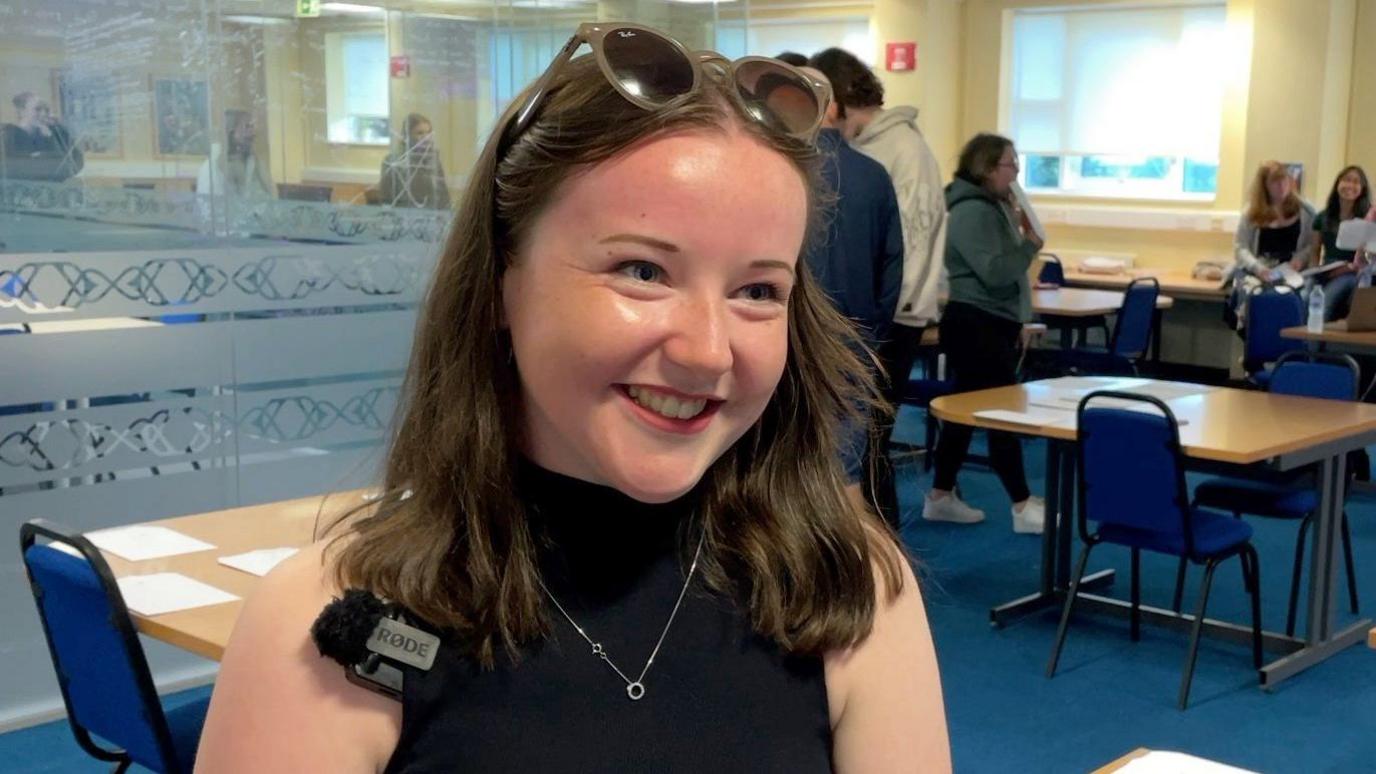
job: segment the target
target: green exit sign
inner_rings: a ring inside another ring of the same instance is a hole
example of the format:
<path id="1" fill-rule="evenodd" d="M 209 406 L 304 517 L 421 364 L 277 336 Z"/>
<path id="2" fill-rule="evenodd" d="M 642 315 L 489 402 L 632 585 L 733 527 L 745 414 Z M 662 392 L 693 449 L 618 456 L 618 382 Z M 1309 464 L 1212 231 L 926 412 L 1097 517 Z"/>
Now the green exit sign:
<path id="1" fill-rule="evenodd" d="M 296 0 L 296 17 L 319 17 L 321 12 L 321 0 Z"/>

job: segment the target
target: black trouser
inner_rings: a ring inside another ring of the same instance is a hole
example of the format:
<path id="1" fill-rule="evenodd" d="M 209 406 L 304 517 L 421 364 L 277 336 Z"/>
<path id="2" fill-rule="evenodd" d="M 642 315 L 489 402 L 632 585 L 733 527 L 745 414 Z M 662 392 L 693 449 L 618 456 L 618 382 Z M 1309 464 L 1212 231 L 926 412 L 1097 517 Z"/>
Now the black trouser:
<path id="1" fill-rule="evenodd" d="M 877 352 L 883 371 L 880 385 L 883 398 L 895 415 L 887 419 L 875 417 L 879 428 L 877 448 L 868 455 L 870 470 L 863 478 L 863 489 L 869 501 L 876 503 L 881 516 L 895 529 L 899 528 L 900 516 L 894 469 L 888 453 L 894 420 L 920 347 L 923 329 L 894 323 L 885 341 L 880 344 Z"/>
<path id="2" fill-rule="evenodd" d="M 940 324 L 940 344 L 953 379 L 955 392 L 965 392 L 1015 384 L 1021 329 L 1020 323 L 987 313 L 973 306 L 952 301 L 947 305 Z M 1020 441 L 1016 436 L 1004 432 L 988 431 L 989 461 L 1012 501 L 1021 502 L 1029 496 Z M 949 491 L 955 487 L 957 475 L 966 457 L 973 430 L 970 426 L 943 422 L 936 449 L 934 489 Z"/>

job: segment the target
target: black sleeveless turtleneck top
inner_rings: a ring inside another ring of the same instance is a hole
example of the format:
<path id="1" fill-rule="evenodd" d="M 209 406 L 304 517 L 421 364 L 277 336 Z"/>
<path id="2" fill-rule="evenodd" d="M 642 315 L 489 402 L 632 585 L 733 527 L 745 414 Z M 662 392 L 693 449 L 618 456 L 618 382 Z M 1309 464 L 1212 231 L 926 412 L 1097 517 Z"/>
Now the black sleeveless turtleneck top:
<path id="1" fill-rule="evenodd" d="M 495 670 L 485 670 L 443 644 L 430 671 L 406 670 L 402 731 L 386 772 L 413 774 L 424 772 L 790 772 L 830 772 L 831 735 L 822 660 L 791 656 L 752 631 L 739 605 L 709 591 L 696 575 L 645 679 L 645 695 L 638 701 L 629 700 L 625 682 L 597 656 L 553 604 L 545 603 L 553 631 L 550 639 L 527 647 L 515 665 L 500 658 Z M 632 681 L 640 674 L 680 594 L 699 538 L 693 518 L 694 494 L 664 505 L 645 505 L 612 490 L 525 465 L 519 475 L 520 492 L 527 498 L 535 535 L 545 543 L 540 562 L 546 586 L 568 613 Z"/>

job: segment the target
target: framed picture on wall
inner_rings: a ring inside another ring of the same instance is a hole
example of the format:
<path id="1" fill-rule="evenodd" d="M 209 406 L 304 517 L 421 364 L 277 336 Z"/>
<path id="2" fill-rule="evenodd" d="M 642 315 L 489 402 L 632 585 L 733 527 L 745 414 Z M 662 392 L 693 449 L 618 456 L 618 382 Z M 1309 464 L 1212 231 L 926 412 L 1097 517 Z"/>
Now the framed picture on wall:
<path id="1" fill-rule="evenodd" d="M 78 74 L 68 70 L 54 70 L 53 75 L 59 118 L 86 155 L 98 158 L 119 158 L 122 154 L 118 83 L 114 78 L 103 74 Z"/>
<path id="2" fill-rule="evenodd" d="M 156 76 L 152 79 L 154 144 L 156 155 L 163 157 L 183 157 L 206 156 L 209 151 L 209 111 L 207 82 L 201 80 Z"/>

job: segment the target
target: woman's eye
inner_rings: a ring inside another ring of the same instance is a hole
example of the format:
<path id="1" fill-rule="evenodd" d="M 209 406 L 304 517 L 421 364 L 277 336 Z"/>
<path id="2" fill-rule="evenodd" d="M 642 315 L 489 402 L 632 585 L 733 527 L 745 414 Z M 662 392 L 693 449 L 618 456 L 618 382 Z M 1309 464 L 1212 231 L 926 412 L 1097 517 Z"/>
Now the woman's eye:
<path id="1" fill-rule="evenodd" d="M 655 283 L 663 280 L 664 272 L 658 265 L 645 261 L 627 261 L 617 266 L 617 271 L 630 278 L 640 282 L 649 283 Z"/>
<path id="2" fill-rule="evenodd" d="M 783 293 L 779 287 L 771 283 L 755 283 L 741 288 L 740 295 L 748 301 L 756 302 L 779 301 L 783 299 Z"/>

